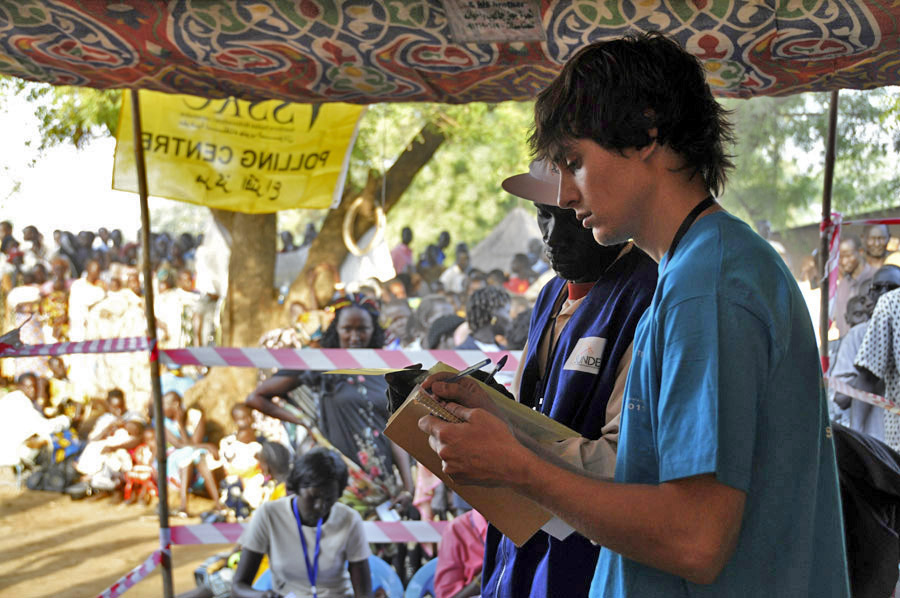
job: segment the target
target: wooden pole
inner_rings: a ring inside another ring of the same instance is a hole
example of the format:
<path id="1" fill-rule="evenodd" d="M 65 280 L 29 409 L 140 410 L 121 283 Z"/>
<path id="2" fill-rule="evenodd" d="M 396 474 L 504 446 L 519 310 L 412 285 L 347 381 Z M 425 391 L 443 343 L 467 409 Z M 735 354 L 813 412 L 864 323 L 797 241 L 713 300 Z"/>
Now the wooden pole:
<path id="1" fill-rule="evenodd" d="M 131 94 L 134 146 L 140 202 L 141 222 L 142 263 L 144 286 L 145 310 L 148 331 L 147 335 L 150 346 L 150 368 L 156 443 L 159 527 L 160 527 L 160 543 L 163 550 L 161 563 L 164 598 L 173 598 L 173 587 L 168 506 L 167 465 L 165 431 L 160 378 L 152 279 L 149 208 L 148 203 L 148 191 L 142 139 L 142 129 L 139 99 L 139 90 L 135 89 Z"/>
<path id="2" fill-rule="evenodd" d="M 832 201 L 832 188 L 836 150 L 836 131 L 838 107 L 838 90 L 832 90 L 831 95 L 825 162 L 822 209 L 822 223 L 831 221 Z M 823 365 L 828 355 L 829 301 L 829 283 L 827 265 L 829 254 L 829 238 L 828 231 L 823 231 L 820 244 L 819 277 L 821 287 L 819 328 L 820 340 L 820 354 L 823 358 Z"/>

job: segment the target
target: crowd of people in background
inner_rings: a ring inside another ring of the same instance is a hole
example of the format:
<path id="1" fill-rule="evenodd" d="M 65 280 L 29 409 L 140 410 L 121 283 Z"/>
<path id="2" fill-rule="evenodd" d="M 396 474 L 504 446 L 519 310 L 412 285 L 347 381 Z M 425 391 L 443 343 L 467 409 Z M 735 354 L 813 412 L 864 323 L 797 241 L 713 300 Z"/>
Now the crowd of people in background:
<path id="1" fill-rule="evenodd" d="M 21 233 L 21 241 L 15 236 L 12 223 L 3 221 L 0 225 L 2 252 L 0 259 L 0 315 L 4 330 L 19 328 L 22 342 L 36 344 L 108 338 L 145 336 L 144 290 L 149 283 L 155 291 L 160 347 L 175 347 L 206 344 L 215 336 L 214 313 L 203 304 L 210 296 L 197 290 L 204 273 L 195 266 L 197 251 L 204 239 L 187 233 L 175 237 L 167 233 L 152 234 L 150 257 L 154 278 L 145 282 L 138 268 L 141 252 L 137 243 L 125 241 L 121 230 L 80 231 L 77 235 L 67 231 L 54 230 L 53 241 L 48 243 L 35 226 L 26 226 Z M 125 391 L 129 408 L 139 410 L 150 396 L 146 360 L 132 354 L 99 356 L 70 356 L 66 358 L 72 390 L 71 398 L 82 402 L 88 397 L 103 397 L 115 387 Z M 1 374 L 12 379 L 29 372 L 46 379 L 52 374 L 45 358 L 3 361 Z"/>
<path id="2" fill-rule="evenodd" d="M 896 326 L 893 319 L 900 301 L 900 293 L 893 292 L 900 288 L 900 254 L 891 251 L 891 234 L 887 225 L 877 224 L 866 227 L 861 237 L 844 229 L 839 247 L 839 275 L 833 313 L 833 324 L 829 336 L 834 342 L 829 345 L 832 357 L 830 375 L 858 389 L 875 393 L 896 401 L 900 396 L 900 389 L 895 360 L 897 353 L 892 333 Z M 900 416 L 840 392 L 834 392 L 830 405 L 833 420 L 885 443 L 896 451 L 900 451 Z"/>
<path id="3" fill-rule="evenodd" d="M 337 451 L 349 473 L 341 501 L 371 519 L 380 505 L 390 504 L 402 518 L 476 518 L 451 533 L 467 535 L 466 547 L 473 550 L 486 533 L 486 523 L 426 469 L 416 465 L 380 433 L 389 417 L 384 402 L 371 400 L 385 395 L 383 380 L 283 371 L 262 373 L 259 389 L 231 409 L 231 421 L 208 424 L 200 405 L 185 406 L 183 394 L 204 371 L 196 368 L 165 373 L 171 383 L 164 397 L 164 424 L 170 469 L 160 477 L 155 470 L 155 441 L 147 364 L 144 355 L 129 353 L 2 360 L 2 377 L 15 385 L 0 401 L 0 465 L 16 467 L 31 488 L 69 492 L 74 497 L 112 495 L 129 502 L 153 500 L 162 476 L 179 497 L 175 516 L 188 517 L 190 493 L 207 495 L 216 506 L 200 515 L 207 521 L 245 520 L 266 501 L 281 498 L 294 456 L 316 445 Z M 472 266 L 467 243 L 457 243 L 449 259 L 450 235 L 445 231 L 416 258 L 412 249 L 413 231 L 407 226 L 390 254 L 397 276 L 390 281 L 344 281 L 335 286 L 332 301 L 313 318 L 300 304 L 289 306 L 286 326 L 266 333 L 259 344 L 269 347 L 520 350 L 526 343 L 533 304 L 538 292 L 553 274 L 539 239 L 512 260 L 509 270 L 482 271 Z M 0 302 L 5 330 L 20 328 L 21 341 L 32 344 L 144 335 L 144 281 L 138 268 L 142 253 L 137 243 L 125 241 L 120 230 L 55 231 L 49 244 L 35 226 L 26 226 L 17 239 L 12 222 L 1 222 Z M 831 375 L 874 392 L 896 392 L 898 382 L 873 353 L 878 332 L 867 332 L 877 304 L 892 302 L 878 321 L 887 322 L 900 304 L 900 261 L 889 250 L 890 232 L 885 225 L 872 225 L 859 238 L 845 229 L 840 246 L 840 276 L 833 314 Z M 215 345 L 222 296 L 202 279 L 203 235 L 152 233 L 150 254 L 160 346 L 164 347 Z M 900 449 L 899 417 L 837 392 L 830 403 L 833 419 Z M 426 558 L 436 556 L 432 547 L 389 547 L 381 554 L 405 581 Z M 797 277 L 807 294 L 811 313 L 816 314 L 819 298 L 814 256 L 802 261 Z M 282 252 L 293 252 L 313 242 L 316 228 L 309 226 L 299 247 L 288 230 L 280 234 Z M 876 379 L 867 387 L 861 370 Z"/>
<path id="4" fill-rule="evenodd" d="M 474 268 L 468 245 L 444 231 L 417 256 L 409 226 L 389 253 L 395 278 L 335 281 L 326 300 L 307 306 L 283 292 L 285 321 L 258 341 L 268 348 L 521 350 L 518 368 L 507 384 L 493 372 L 478 380 L 575 432 L 556 442 L 542 442 L 510 420 L 475 377 L 405 368 L 380 377 L 353 371 L 260 370 L 256 387 L 246 397 L 204 397 L 190 390 L 208 372 L 198 367 L 164 370 L 162 410 L 151 410 L 146 355 L 92 355 L 2 360 L 2 376 L 16 385 L 0 398 L 0 466 L 12 466 L 28 488 L 151 502 L 162 486 L 177 492 L 176 517 L 192 517 L 191 495 L 204 494 L 213 506 L 199 515 L 204 522 L 248 521 L 235 549 L 209 558 L 195 573 L 198 585 L 180 598 L 314 596 L 397 597 L 424 561 L 434 562 L 433 598 L 521 596 L 885 596 L 896 590 L 900 416 L 841 391 L 825 394 L 814 328 L 818 328 L 824 256 L 809 255 L 792 273 L 785 248 L 762 221 L 756 233 L 717 203 L 732 165 L 732 128 L 705 79 L 703 65 L 672 40 L 653 32 L 593 43 L 578 51 L 536 99 L 530 172 L 503 180 L 505 191 L 534 203 L 541 238 L 513 257 L 506 271 Z M 2 330 L 17 328 L 26 344 L 144 335 L 144 293 L 154 290 L 161 347 L 216 345 L 223 280 L 210 271 L 208 238 L 151 233 L 149 256 L 116 231 L 56 232 L 50 245 L 33 225 L 23 228 L 20 243 L 11 222 L 0 222 L 0 290 Z M 831 378 L 900 404 L 900 253 L 887 225 L 841 230 L 839 278 L 830 312 Z M 539 530 L 523 542 L 513 541 L 442 483 L 510 488 L 558 517 L 578 532 L 558 537 Z M 437 399 L 459 422 L 424 414 L 416 423 L 441 461 L 440 471 L 430 472 L 384 434 L 391 409 L 410 395 L 403 379 Z M 451 520 L 439 547 L 412 543 L 368 545 L 363 519 Z M 282 253 L 296 255 L 316 237 L 309 226 L 299 247 L 289 230 L 280 235 Z M 202 399 L 230 403 L 230 421 L 216 421 L 200 406 Z M 374 568 L 391 563 L 401 590 L 379 583 Z M 157 471 L 155 452 L 165 446 L 168 470 Z M 152 280 L 141 279 L 139 261 L 152 268 Z"/>
<path id="5" fill-rule="evenodd" d="M 375 516 L 377 506 L 390 503 L 402 518 L 452 518 L 471 509 L 428 471 L 414 464 L 380 433 L 386 422 L 385 390 L 381 378 L 355 379 L 296 372 L 262 372 L 260 389 L 230 410 L 231 421 L 211 422 L 196 400 L 186 400 L 184 392 L 206 373 L 203 368 L 163 369 L 163 417 L 169 469 L 161 476 L 155 470 L 155 438 L 148 363 L 142 352 L 5 359 L 0 364 L 7 391 L 0 399 L 0 465 L 15 467 L 20 480 L 30 488 L 66 492 L 74 498 L 109 496 L 129 502 L 153 502 L 163 479 L 177 498 L 176 517 L 200 516 L 206 521 L 243 521 L 265 502 L 281 497 L 293 457 L 316 445 L 338 450 L 350 474 L 342 500 L 367 519 Z M 55 231 L 51 243 L 33 225 L 17 231 L 12 222 L 1 222 L 0 311 L 4 331 L 19 328 L 22 343 L 37 344 L 146 335 L 144 299 L 148 283 L 154 291 L 159 343 L 163 349 L 217 344 L 222 295 L 206 278 L 203 235 L 151 233 L 151 281 L 142 279 L 140 244 L 126 241 L 120 230 Z M 445 231 L 416 258 L 411 247 L 412 231 L 406 227 L 391 255 L 398 276 L 391 280 L 339 281 L 331 301 L 313 315 L 300 304 L 288 305 L 286 325 L 262 335 L 261 347 L 520 350 L 526 342 L 533 300 L 551 273 L 539 240 L 513 259 L 509 270 L 481 271 L 471 265 L 467 243 L 457 243 L 450 257 L 450 234 Z M 433 547 L 389 546 L 379 555 L 393 564 L 404 582 L 426 558 L 437 556 Z M 287 230 L 280 235 L 280 252 L 288 253 L 310 245 L 317 231 L 310 224 L 299 246 Z M 202 513 L 190 508 L 190 494 L 206 495 L 215 505 Z M 264 387 L 287 376 L 291 388 L 264 396 Z M 349 317 L 362 332 L 345 333 Z"/>

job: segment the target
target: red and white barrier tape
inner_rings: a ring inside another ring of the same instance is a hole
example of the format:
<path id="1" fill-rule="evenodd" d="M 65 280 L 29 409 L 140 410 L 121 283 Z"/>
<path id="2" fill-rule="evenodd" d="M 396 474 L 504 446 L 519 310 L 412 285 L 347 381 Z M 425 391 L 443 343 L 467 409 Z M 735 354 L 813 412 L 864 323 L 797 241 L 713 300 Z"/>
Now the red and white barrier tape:
<path id="1" fill-rule="evenodd" d="M 900 218 L 886 218 L 882 219 L 869 219 L 848 221 L 844 222 L 844 225 L 867 225 L 878 224 L 893 225 L 900 224 Z"/>
<path id="2" fill-rule="evenodd" d="M 505 355 L 510 355 L 505 371 L 514 371 L 518 364 L 519 352 L 501 351 L 497 352 L 437 350 L 331 349 L 278 349 L 202 347 L 159 351 L 162 363 L 181 365 L 226 366 L 266 368 L 277 368 L 318 371 L 360 368 L 400 368 L 420 362 L 426 369 L 441 361 L 459 370 L 489 357 L 495 362 Z"/>
<path id="3" fill-rule="evenodd" d="M 75 342 L 67 342 L 51 344 L 27 345 L 22 345 L 18 347 L 7 346 L 4 350 L 0 350 L 0 357 L 17 357 L 48 356 L 74 354 L 114 353 L 144 351 L 148 349 L 149 343 L 147 337 L 129 337 L 123 338 L 90 340 Z"/>
<path id="4" fill-rule="evenodd" d="M 442 533 L 449 523 L 444 521 L 404 521 L 396 522 L 364 521 L 364 526 L 367 542 L 377 544 L 405 542 L 436 543 L 440 542 Z M 244 523 L 216 523 L 185 526 L 175 526 L 170 528 L 172 545 L 219 544 L 233 544 L 238 540 L 244 527 Z"/>
<path id="5" fill-rule="evenodd" d="M 144 562 L 133 569 L 108 588 L 99 594 L 97 598 L 116 598 L 122 595 L 130 588 L 150 574 L 156 567 L 160 565 L 162 558 L 162 550 L 160 549 L 152 553 Z"/>
<path id="6" fill-rule="evenodd" d="M 399 368 L 420 362 L 426 370 L 439 361 L 461 370 L 487 357 L 496 362 L 504 355 L 510 356 L 504 371 L 515 371 L 520 355 L 519 351 L 484 352 L 475 350 L 395 350 L 373 349 L 284 349 L 205 347 L 191 347 L 180 349 L 159 349 L 159 359 L 165 364 L 171 366 L 223 366 L 326 371 L 336 369 L 367 368 Z M 25 357 L 45 355 L 62 355 L 76 353 L 108 353 L 142 351 L 149 348 L 148 339 L 141 337 L 123 338 L 40 345 L 25 345 L 0 352 L 0 357 Z"/>
<path id="7" fill-rule="evenodd" d="M 855 388 L 843 381 L 835 378 L 827 377 L 825 379 L 828 385 L 836 391 L 851 397 L 882 408 L 891 413 L 900 415 L 900 406 L 882 396 L 860 390 Z"/>
<path id="8" fill-rule="evenodd" d="M 832 212 L 830 220 L 822 223 L 821 230 L 822 234 L 827 236 L 828 244 L 828 255 L 825 267 L 825 276 L 827 280 L 827 286 L 829 293 L 829 317 L 831 314 L 836 295 L 836 289 L 839 276 L 839 251 L 841 231 L 843 223 L 841 214 L 836 212 Z"/>
<path id="9" fill-rule="evenodd" d="M 443 532 L 450 523 L 445 521 L 411 521 L 383 522 L 369 521 L 364 523 L 367 541 L 374 544 L 416 542 L 421 543 L 440 543 Z"/>

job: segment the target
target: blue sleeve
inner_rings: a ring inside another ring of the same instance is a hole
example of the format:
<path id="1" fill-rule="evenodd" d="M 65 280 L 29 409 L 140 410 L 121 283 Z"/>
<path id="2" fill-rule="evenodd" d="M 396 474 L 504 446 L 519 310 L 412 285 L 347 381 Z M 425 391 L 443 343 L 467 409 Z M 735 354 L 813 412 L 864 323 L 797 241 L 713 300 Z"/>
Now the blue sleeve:
<path id="1" fill-rule="evenodd" d="M 667 311 L 662 325 L 665 343 L 661 375 L 660 396 L 656 415 L 657 427 L 656 438 L 659 455 L 659 478 L 661 482 L 714 472 L 719 482 L 744 491 L 749 489 L 757 424 L 758 405 L 767 381 L 769 342 L 768 328 L 750 312 L 722 297 L 707 296 L 685 300 Z"/>

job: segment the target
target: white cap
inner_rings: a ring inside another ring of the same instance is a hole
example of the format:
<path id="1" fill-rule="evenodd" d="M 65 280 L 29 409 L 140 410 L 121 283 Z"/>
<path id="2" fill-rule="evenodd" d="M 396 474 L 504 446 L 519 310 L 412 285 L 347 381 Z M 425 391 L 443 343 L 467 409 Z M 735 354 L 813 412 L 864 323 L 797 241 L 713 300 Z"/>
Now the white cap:
<path id="1" fill-rule="evenodd" d="M 549 164 L 543 160 L 533 160 L 529 166 L 529 172 L 513 176 L 506 179 L 501 183 L 502 188 L 509 193 L 518 197 L 540 204 L 557 206 L 557 202 L 559 179 L 559 174 L 552 171 Z"/>

